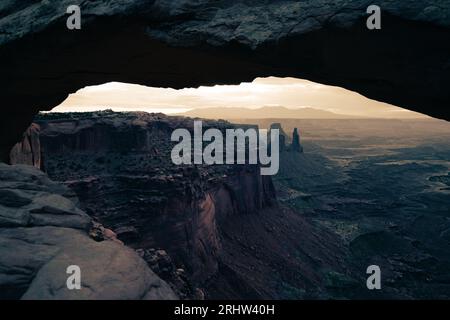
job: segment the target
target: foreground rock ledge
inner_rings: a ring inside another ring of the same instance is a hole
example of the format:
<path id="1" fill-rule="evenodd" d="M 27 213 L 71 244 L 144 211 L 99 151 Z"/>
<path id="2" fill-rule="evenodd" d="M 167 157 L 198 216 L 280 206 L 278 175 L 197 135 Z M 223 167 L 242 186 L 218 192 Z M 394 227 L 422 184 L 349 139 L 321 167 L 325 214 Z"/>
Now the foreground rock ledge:
<path id="1" fill-rule="evenodd" d="M 44 173 L 32 167 L 20 165 L 10 166 L 0 163 L 0 299 L 173 299 L 177 298 L 168 285 L 152 272 L 144 261 L 132 250 L 115 241 L 108 240 L 100 242 L 93 241 L 87 234 L 92 220 L 82 211 L 78 209 L 72 200 L 70 190 L 50 180 Z M 71 265 L 78 265 L 81 269 L 82 290 L 68 290 L 66 284 L 67 279 L 66 268 Z"/>

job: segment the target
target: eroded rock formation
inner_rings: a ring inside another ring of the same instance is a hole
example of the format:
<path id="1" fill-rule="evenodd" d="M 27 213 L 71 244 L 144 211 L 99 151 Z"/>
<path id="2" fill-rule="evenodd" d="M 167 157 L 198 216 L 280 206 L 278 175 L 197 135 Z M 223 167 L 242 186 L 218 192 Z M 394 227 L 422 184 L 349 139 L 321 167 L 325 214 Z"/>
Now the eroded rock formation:
<path id="1" fill-rule="evenodd" d="M 279 130 L 279 151 L 282 152 L 286 150 L 287 144 L 289 140 L 280 123 L 272 123 L 269 129 L 269 137 L 270 135 L 270 130 L 276 129 Z"/>
<path id="2" fill-rule="evenodd" d="M 290 147 L 292 151 L 302 153 L 303 151 L 303 147 L 301 146 L 300 139 L 300 135 L 297 128 L 294 128 L 294 130 L 292 136 L 292 143 Z"/>
<path id="3" fill-rule="evenodd" d="M 87 235 L 93 225 L 91 218 L 77 207 L 74 195 L 70 189 L 52 181 L 42 172 L 30 166 L 21 165 L 11 166 L 0 163 L 0 299 L 174 299 L 178 298 L 167 284 L 152 272 L 144 261 L 133 251 L 112 238 L 104 241 L 95 241 Z M 65 271 L 72 265 L 78 265 L 81 269 L 82 290 L 69 290 L 65 284 L 69 276 Z M 106 231 L 106 236 L 112 234 Z"/>
<path id="4" fill-rule="evenodd" d="M 301 153 L 303 152 L 303 148 L 300 142 L 300 135 L 297 128 L 294 128 L 291 139 L 289 136 L 288 138 L 288 136 L 282 127 L 280 123 L 272 123 L 270 126 L 269 133 L 271 129 L 275 129 L 279 130 L 279 151 L 282 152 L 289 151 Z"/>
<path id="5" fill-rule="evenodd" d="M 103 112 L 98 114 L 74 115 L 75 119 L 68 115 L 43 115 L 36 120 L 41 128 L 39 139 L 44 157 L 43 167 L 53 179 L 64 182 L 75 190 L 85 210 L 117 233 L 119 239 L 136 248 L 164 248 L 190 269 L 193 279 L 203 281 L 217 270 L 217 253 L 220 249 L 221 243 L 216 224 L 218 219 L 234 214 L 251 214 L 275 202 L 275 193 L 270 178 L 259 175 L 259 166 L 224 166 L 212 167 L 191 165 L 176 167 L 169 156 L 174 143 L 170 141 L 171 134 L 176 127 L 193 129 L 193 120 L 180 117 L 170 117 L 160 114 Z M 212 125 L 225 128 L 231 124 L 210 121 L 203 124 L 205 130 Z"/>
<path id="6" fill-rule="evenodd" d="M 293 211 L 278 206 L 271 176 L 261 176 L 259 165 L 187 165 L 175 166 L 169 157 L 174 143 L 169 140 L 174 128 L 193 128 L 193 119 L 167 116 L 161 114 L 101 112 L 80 114 L 47 114 L 37 117 L 36 122 L 41 127 L 40 139 L 45 169 L 51 178 L 64 183 L 77 193 L 84 210 L 114 232 L 126 245 L 136 249 L 154 271 L 171 285 L 181 298 L 289 298 L 288 293 L 278 288 L 283 281 L 316 296 L 326 296 L 321 269 L 315 269 L 319 265 L 346 273 L 348 266 L 340 266 L 345 256 L 338 242 L 325 230 L 318 230 Z M 203 130 L 213 127 L 223 129 L 235 126 L 227 122 L 203 121 Z M 293 257 L 298 251 L 307 252 L 308 259 Z"/>
<path id="7" fill-rule="evenodd" d="M 41 169 L 41 152 L 39 136 L 40 127 L 36 124 L 33 123 L 24 133 L 21 141 L 16 144 L 13 148 L 10 153 L 10 163 L 15 164 L 24 164 L 32 166 Z"/>
<path id="8" fill-rule="evenodd" d="M 38 111 L 51 109 L 81 87 L 113 81 L 131 82 L 152 86 L 178 88 L 250 81 L 259 76 L 292 76 L 344 87 L 374 98 L 434 116 L 449 119 L 450 79 L 448 53 L 450 49 L 449 2 L 428 0 L 377 1 L 382 10 L 382 30 L 370 31 L 366 28 L 366 9 L 373 2 L 356 0 L 260 1 L 229 0 L 175 1 L 87 1 L 81 3 L 82 27 L 81 31 L 69 31 L 66 27 L 66 9 L 73 1 L 17 1 L 3 1 L 0 5 L 0 67 L 2 71 L 0 100 L 5 107 L 0 110 L 0 159 L 6 160 L 11 148 L 19 139 Z"/>

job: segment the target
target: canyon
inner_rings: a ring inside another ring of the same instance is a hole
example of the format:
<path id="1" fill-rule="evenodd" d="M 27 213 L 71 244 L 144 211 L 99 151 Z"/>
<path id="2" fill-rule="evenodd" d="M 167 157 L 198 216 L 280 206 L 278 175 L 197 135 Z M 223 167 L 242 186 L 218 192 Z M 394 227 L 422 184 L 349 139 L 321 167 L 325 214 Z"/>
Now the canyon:
<path id="1" fill-rule="evenodd" d="M 194 133 L 193 138 L 187 129 L 179 128 L 173 131 L 171 135 L 171 141 L 178 142 L 171 151 L 171 159 L 174 164 L 225 164 L 235 164 L 239 165 L 247 163 L 269 165 L 268 167 L 261 167 L 259 172 L 263 175 L 273 175 L 278 172 L 279 164 L 279 132 L 277 129 L 269 131 L 270 135 L 267 135 L 267 130 L 258 130 L 258 128 L 247 128 L 227 129 L 223 132 L 217 129 L 208 129 L 203 133 L 202 120 L 194 120 Z M 204 147 L 203 142 L 210 142 Z"/>
<path id="2" fill-rule="evenodd" d="M 0 254 L 2 298 L 182 298 L 342 298 L 365 297 L 365 280 L 360 277 L 361 266 L 355 266 L 350 256 L 355 253 L 365 264 L 373 252 L 390 271 L 394 284 L 386 297 L 448 297 L 447 200 L 444 188 L 449 188 L 447 167 L 412 162 L 396 164 L 366 166 L 366 155 L 350 166 L 335 167 L 335 172 L 315 163 L 334 166 L 322 157 L 303 155 L 294 143 L 283 151 L 281 180 L 261 176 L 258 165 L 230 166 L 171 166 L 169 160 L 171 146 L 168 132 L 178 127 L 189 127 L 188 119 L 157 114 L 38 114 L 59 105 L 68 95 L 83 87 L 115 81 L 158 87 L 185 88 L 203 85 L 232 84 L 268 76 L 295 77 L 347 88 L 372 98 L 450 121 L 449 3 L 429 0 L 381 1 L 382 29 L 368 31 L 366 24 L 368 1 L 351 0 L 261 1 L 243 0 L 121 1 L 85 1 L 80 5 L 84 28 L 73 32 L 66 28 L 66 10 L 72 1 L 9 0 L 0 2 L 0 102 L 0 161 L 14 165 L 0 164 L 0 239 L 4 253 Z M 96 270 L 104 270 L 113 256 L 112 284 L 129 283 L 124 289 L 119 285 L 105 288 L 93 272 L 90 276 L 88 295 L 68 295 L 61 288 L 62 275 L 52 281 L 48 275 L 62 269 L 67 257 L 96 262 Z M 373 211 L 369 204 L 375 204 L 378 230 L 369 221 L 370 232 L 347 240 L 354 224 L 347 225 L 347 208 Z M 413 191 L 437 215 L 423 215 L 423 204 L 387 193 L 389 201 L 371 198 L 387 182 L 397 194 Z M 348 185 L 339 180 L 342 167 L 357 186 L 369 181 L 376 183 L 372 188 L 354 190 L 354 200 L 339 191 Z M 412 150 L 396 150 L 401 156 L 427 161 L 427 145 Z M 395 210 L 397 220 L 385 230 L 379 227 L 386 208 Z M 338 180 L 338 184 L 322 184 L 318 172 Z M 206 125 L 225 129 L 231 124 L 220 120 Z M 436 174 L 421 181 L 414 170 Z M 326 215 L 312 218 L 299 213 L 298 206 L 304 211 Z M 335 224 L 342 237 L 323 225 Z M 406 226 L 399 223 L 406 213 L 411 219 Z M 448 158 L 447 152 L 437 148 L 434 154 Z M 333 153 L 325 142 L 325 147 L 307 146 Z M 306 192 L 304 181 L 310 182 L 312 196 Z M 413 123 L 408 132 L 418 130 L 422 124 Z M 400 177 L 396 185 L 386 173 Z M 399 238 L 406 245 L 390 247 Z M 294 180 L 285 169 L 299 174 Z M 341 213 L 343 221 L 330 219 Z M 302 162 L 309 172 L 295 166 Z M 412 285 L 399 291 L 396 286 Z M 60 207 L 52 206 L 56 197 Z M 348 147 L 352 156 L 358 152 Z M 350 160 L 338 158 L 340 164 Z M 122 278 L 131 273 L 137 277 Z M 438 243 L 438 250 L 429 249 Z M 39 291 L 44 285 L 49 291 Z"/>
<path id="3" fill-rule="evenodd" d="M 184 299 L 241 298 L 289 298 L 292 290 L 301 296 L 324 297 L 332 295 L 324 285 L 325 275 L 331 272 L 342 274 L 351 272 L 351 265 L 345 261 L 346 250 L 330 232 L 313 225 L 293 210 L 279 204 L 271 177 L 260 175 L 260 165 L 174 165 L 169 157 L 174 143 L 170 138 L 175 128 L 187 128 L 194 130 L 193 119 L 135 112 L 123 113 L 104 111 L 95 113 L 40 114 L 32 125 L 40 134 L 30 137 L 31 129 L 25 132 L 23 141 L 15 146 L 11 153 L 11 159 L 31 161 L 39 156 L 18 156 L 18 150 L 28 150 L 27 146 L 31 144 L 40 146 L 40 166 L 54 181 L 58 181 L 75 192 L 82 209 L 97 222 L 112 230 L 125 245 L 134 249 L 162 279 L 168 282 L 179 297 Z M 203 125 L 205 130 L 212 127 L 222 129 L 236 127 L 228 122 L 204 120 Z"/>
<path id="4" fill-rule="evenodd" d="M 320 119 L 240 119 L 241 124 L 209 120 L 204 120 L 204 129 L 217 128 L 222 131 L 250 126 L 280 130 L 280 172 L 274 176 L 261 176 L 259 165 L 220 165 L 192 164 L 176 165 L 171 162 L 170 153 L 176 141 L 171 141 L 171 131 L 184 127 L 193 132 L 195 119 L 138 112 L 113 112 L 108 110 L 88 113 L 41 113 L 11 151 L 11 159 L 19 166 L 25 164 L 44 175 L 43 170 L 75 202 L 89 223 L 82 223 L 91 241 L 103 243 L 111 241 L 131 249 L 161 281 L 165 281 L 179 299 L 384 299 L 448 298 L 449 294 L 448 279 L 449 253 L 448 184 L 450 147 L 449 142 L 450 127 L 447 122 L 433 119 L 388 120 L 384 119 Z M 49 203 L 39 210 L 29 209 L 32 230 L 36 223 L 53 225 L 74 209 L 57 210 Z M 375 264 L 382 269 L 382 290 L 367 290 L 366 268 Z M 22 198 L 15 197 L 8 191 L 0 200 L 0 204 L 9 208 L 28 205 Z M 23 221 L 23 211 L 2 210 L 5 221 Z M 80 224 L 73 214 L 64 223 L 76 228 Z"/>

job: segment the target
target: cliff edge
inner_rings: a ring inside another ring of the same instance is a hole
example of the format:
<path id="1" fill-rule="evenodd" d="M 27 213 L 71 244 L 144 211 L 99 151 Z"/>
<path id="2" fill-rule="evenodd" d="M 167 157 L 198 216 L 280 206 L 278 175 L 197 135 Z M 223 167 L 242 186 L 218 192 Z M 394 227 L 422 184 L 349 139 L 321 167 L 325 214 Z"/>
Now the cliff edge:
<path id="1" fill-rule="evenodd" d="M 44 173 L 33 167 L 22 165 L 11 166 L 0 163 L 0 299 L 166 299 L 176 299 L 177 297 L 167 284 L 152 272 L 144 261 L 132 250 L 126 247 L 113 237 L 103 241 L 95 241 L 89 237 L 89 232 L 94 225 L 91 218 L 77 207 L 75 195 L 67 188 L 50 180 Z M 69 276 L 66 272 L 68 267 L 75 265 L 81 268 L 81 290 L 69 290 L 65 283 Z"/>

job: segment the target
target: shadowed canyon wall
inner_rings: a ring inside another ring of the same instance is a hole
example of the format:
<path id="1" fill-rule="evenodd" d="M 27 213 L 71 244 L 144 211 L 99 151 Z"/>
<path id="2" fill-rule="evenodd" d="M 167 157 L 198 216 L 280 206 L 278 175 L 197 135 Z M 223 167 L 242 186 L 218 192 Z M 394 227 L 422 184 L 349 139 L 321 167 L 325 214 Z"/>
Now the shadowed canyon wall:
<path id="1" fill-rule="evenodd" d="M 34 165 L 45 171 L 52 179 L 62 182 L 75 191 L 84 210 L 116 233 L 119 240 L 136 249 L 148 250 L 162 248 L 168 252 L 176 265 L 184 268 L 194 284 L 203 284 L 218 271 L 218 263 L 222 254 L 222 244 L 221 225 L 232 216 L 257 215 L 259 211 L 276 206 L 275 190 L 270 177 L 260 175 L 260 169 L 258 165 L 220 166 L 184 165 L 180 166 L 173 165 L 170 158 L 171 150 L 174 144 L 170 140 L 171 132 L 179 127 L 194 129 L 192 119 L 180 117 L 168 117 L 161 114 L 131 113 L 122 114 L 107 112 L 86 115 L 45 115 L 38 118 L 27 131 L 22 141 L 13 148 L 10 159 L 14 163 Z M 204 127 L 231 127 L 229 123 L 206 121 Z"/>
<path id="2" fill-rule="evenodd" d="M 326 286 L 327 273 L 331 270 L 344 274 L 352 273 L 352 265 L 347 262 L 347 252 L 339 239 L 328 231 L 313 225 L 301 214 L 279 204 L 276 199 L 276 193 L 271 176 L 261 176 L 259 165 L 173 165 L 169 157 L 174 143 L 169 140 L 174 128 L 193 128 L 193 119 L 138 112 L 120 113 L 105 111 L 92 113 L 54 113 L 39 115 L 21 142 L 14 147 L 10 158 L 19 163 L 34 164 L 33 159 L 40 159 L 40 166 L 52 179 L 65 185 L 77 195 L 82 209 L 126 245 L 136 250 L 158 276 L 169 283 L 180 298 L 255 298 L 292 298 L 291 291 L 282 285 L 288 283 L 297 288 L 306 296 L 327 297 L 331 292 Z M 217 128 L 222 130 L 236 126 L 224 121 L 204 120 L 202 129 Z M 103 239 L 105 235 L 94 233 L 94 239 Z M 38 146 L 30 154 L 29 145 Z M 284 152 L 292 153 L 290 144 Z"/>
<path id="3" fill-rule="evenodd" d="M 40 2 L 19 0 L 2 2 L 0 6 L 0 68 L 2 72 L 0 100 L 2 104 L 0 112 L 0 159 L 7 161 L 10 148 L 19 140 L 37 112 L 55 107 L 71 93 L 82 87 L 113 81 L 136 83 L 151 86 L 180 88 L 193 86 L 238 83 L 263 76 L 291 76 L 352 89 L 372 98 L 388 102 L 436 117 L 450 119 L 448 107 L 450 100 L 450 63 L 448 53 L 450 49 L 450 3 L 434 1 L 378 1 L 382 10 L 382 30 L 370 31 L 366 28 L 366 10 L 371 1 L 336 1 L 332 0 L 310 1 L 188 1 L 89 1 L 81 4 L 82 30 L 71 31 L 66 28 L 66 9 L 73 1 Z"/>

